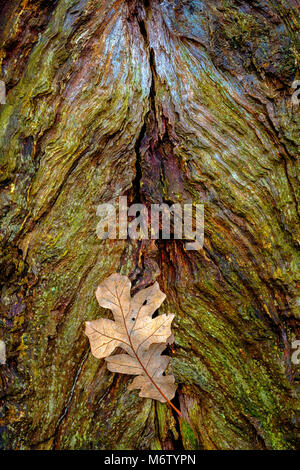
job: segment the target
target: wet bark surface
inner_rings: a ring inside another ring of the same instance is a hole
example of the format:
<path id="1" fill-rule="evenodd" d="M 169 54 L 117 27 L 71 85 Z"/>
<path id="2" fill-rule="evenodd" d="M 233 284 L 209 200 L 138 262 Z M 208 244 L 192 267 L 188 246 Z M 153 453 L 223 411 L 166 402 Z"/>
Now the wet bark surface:
<path id="1" fill-rule="evenodd" d="M 249 1 L 93 0 L 21 1 L 3 1 L 0 10 L 0 54 L 3 78 L 7 87 L 7 104 L 0 106 L 1 176 L 0 210 L 1 218 L 1 305 L 0 338 L 6 344 L 6 363 L 0 366 L 0 422 L 1 446 L 5 449 L 294 449 L 299 447 L 299 367 L 291 362 L 291 341 L 300 338 L 299 315 L 299 108 L 291 104 L 292 84 L 299 76 L 299 9 L 296 0 Z M 136 291 L 157 281 L 167 297 L 160 311 L 175 314 L 173 325 L 175 341 L 169 351 L 172 372 L 179 387 L 174 401 L 185 417 L 180 422 L 167 405 L 141 398 L 126 389 L 133 378 L 108 372 L 104 361 L 92 357 L 84 330 L 84 321 L 110 315 L 98 306 L 94 294 L 97 285 L 114 271 L 129 275 Z M 130 203 L 204 203 L 205 237 L 203 250 L 187 252 L 184 240 L 98 240 L 96 206 L 112 200 L 126 194 Z"/>

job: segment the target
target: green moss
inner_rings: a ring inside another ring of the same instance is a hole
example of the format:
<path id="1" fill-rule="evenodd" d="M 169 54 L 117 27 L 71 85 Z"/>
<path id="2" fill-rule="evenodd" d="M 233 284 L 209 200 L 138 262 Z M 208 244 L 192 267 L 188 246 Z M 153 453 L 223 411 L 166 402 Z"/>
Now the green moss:
<path id="1" fill-rule="evenodd" d="M 194 432 L 186 420 L 183 419 L 181 422 L 181 432 L 184 449 L 189 450 L 198 450 L 201 448 L 197 439 Z"/>

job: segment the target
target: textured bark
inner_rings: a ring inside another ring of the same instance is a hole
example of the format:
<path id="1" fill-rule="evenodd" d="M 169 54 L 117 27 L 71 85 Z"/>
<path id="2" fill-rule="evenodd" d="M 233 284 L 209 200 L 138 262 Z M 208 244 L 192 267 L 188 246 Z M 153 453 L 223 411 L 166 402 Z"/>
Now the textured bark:
<path id="1" fill-rule="evenodd" d="M 299 77 L 299 13 L 296 0 L 184 0 L 121 0 L 2 1 L 0 22 L 2 77 L 7 86 L 7 104 L 0 107 L 1 174 L 1 309 L 0 338 L 6 343 L 7 364 L 0 365 L 1 407 L 0 418 L 1 446 L 6 449 L 295 449 L 299 444 L 299 367 L 291 363 L 291 342 L 299 337 L 299 190 L 297 166 L 299 147 L 299 109 L 291 104 L 292 82 Z M 127 391 L 132 378 L 108 372 L 104 362 L 91 356 L 83 322 L 110 314 L 98 306 L 94 294 L 97 285 L 114 271 L 129 275 L 136 291 L 157 281 L 168 297 L 160 311 L 175 314 L 170 372 L 177 378 L 178 390 L 175 402 L 185 417 L 180 423 L 167 405 L 138 397 L 138 392 Z M 205 242 L 202 251 L 186 251 L 183 240 L 158 241 L 99 240 L 96 235 L 96 206 L 120 195 L 127 195 L 129 200 L 146 204 L 194 201 L 205 205 Z"/>

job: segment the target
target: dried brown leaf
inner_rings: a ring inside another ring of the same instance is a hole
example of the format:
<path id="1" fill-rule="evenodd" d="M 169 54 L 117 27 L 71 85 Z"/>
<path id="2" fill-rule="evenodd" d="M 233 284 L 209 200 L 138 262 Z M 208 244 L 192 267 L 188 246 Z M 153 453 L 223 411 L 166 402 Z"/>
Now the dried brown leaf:
<path id="1" fill-rule="evenodd" d="M 97 358 L 106 358 L 108 369 L 113 372 L 136 375 L 129 389 L 140 389 L 140 396 L 151 398 L 164 402 L 168 402 L 174 408 L 170 401 L 174 397 L 176 389 L 174 376 L 163 375 L 170 358 L 162 354 L 168 341 L 172 337 L 171 325 L 174 315 L 159 315 L 155 318 L 151 318 L 155 311 L 160 307 L 166 296 L 160 289 L 157 282 L 151 286 L 138 292 L 134 297 L 130 297 L 131 282 L 127 277 L 114 273 L 97 287 L 96 296 L 101 307 L 108 308 L 113 312 L 114 320 L 103 319 L 87 322 L 85 334 L 89 337 L 92 353 Z M 125 350 L 125 354 L 119 354 L 109 357 L 118 346 Z"/>

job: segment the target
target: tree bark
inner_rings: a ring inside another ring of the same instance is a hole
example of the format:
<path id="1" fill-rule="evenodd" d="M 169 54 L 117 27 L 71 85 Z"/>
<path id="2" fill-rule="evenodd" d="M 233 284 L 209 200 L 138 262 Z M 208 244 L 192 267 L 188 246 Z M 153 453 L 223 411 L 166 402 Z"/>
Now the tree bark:
<path id="1" fill-rule="evenodd" d="M 291 102 L 292 82 L 299 77 L 299 11 L 296 0 L 181 0 L 79 0 L 2 1 L 0 35 L 2 78 L 7 88 L 7 104 L 0 106 L 1 176 L 1 303 L 0 338 L 6 345 L 6 363 L 0 366 L 1 407 L 0 418 L 1 446 L 5 449 L 295 449 L 299 444 L 299 367 L 291 361 L 292 341 L 299 339 L 299 190 L 297 161 L 299 153 L 299 108 Z M 92 357 L 83 323 L 109 314 L 96 303 L 94 292 L 98 284 L 113 272 L 129 275 L 135 292 L 157 280 L 167 297 L 160 311 L 175 314 L 173 325 L 175 341 L 168 352 L 178 389 L 174 404 L 181 409 L 183 420 L 179 420 L 168 406 L 126 390 L 133 377 L 108 372 L 104 361 Z M 127 194 L 128 203 L 181 203 L 204 203 L 205 235 L 203 250 L 187 251 L 184 240 L 98 240 L 96 206 Z"/>

